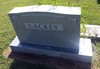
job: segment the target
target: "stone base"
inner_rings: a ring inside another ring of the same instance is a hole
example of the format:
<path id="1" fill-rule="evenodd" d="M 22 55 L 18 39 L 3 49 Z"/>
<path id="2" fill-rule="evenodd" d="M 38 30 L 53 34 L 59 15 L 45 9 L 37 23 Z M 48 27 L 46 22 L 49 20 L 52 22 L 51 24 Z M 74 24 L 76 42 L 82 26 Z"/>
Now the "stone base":
<path id="1" fill-rule="evenodd" d="M 61 51 L 55 51 L 51 49 L 50 51 L 50 49 L 48 50 L 49 47 L 47 47 L 43 49 L 43 47 L 41 50 L 41 48 L 30 45 L 31 46 L 23 44 L 22 43 L 21 45 L 19 40 L 18 37 L 15 37 L 15 38 L 10 45 L 10 46 L 12 50 L 12 51 L 16 52 L 20 52 L 32 54 L 44 55 L 48 56 L 57 57 L 65 59 L 68 59 L 81 62 L 90 63 L 91 63 L 92 59 L 92 55 L 93 57 L 92 52 L 91 40 L 89 39 L 80 38 L 79 53 L 73 53 Z"/>

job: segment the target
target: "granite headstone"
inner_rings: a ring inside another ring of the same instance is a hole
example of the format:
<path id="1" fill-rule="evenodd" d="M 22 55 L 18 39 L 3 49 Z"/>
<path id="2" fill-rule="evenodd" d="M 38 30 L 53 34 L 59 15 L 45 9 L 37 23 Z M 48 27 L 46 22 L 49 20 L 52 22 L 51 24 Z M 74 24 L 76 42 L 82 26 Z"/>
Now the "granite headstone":
<path id="1" fill-rule="evenodd" d="M 35 6 L 17 7 L 13 9 L 8 13 L 11 20 L 13 26 L 17 35 L 17 37 L 13 40 L 11 44 L 10 44 L 12 51 L 28 53 L 43 55 L 46 55 L 51 56 L 64 58 L 86 62 L 88 62 L 90 63 L 92 59 L 92 55 L 91 40 L 87 39 L 80 39 L 80 19 L 81 11 L 80 7 L 69 7 L 61 6 L 43 5 L 33 5 Z M 87 51 L 88 48 L 88 53 Z M 75 59 L 72 58 L 74 57 Z"/>
<path id="2" fill-rule="evenodd" d="M 28 44 L 42 45 L 47 46 L 57 47 L 62 48 L 66 48 L 66 50 L 76 52 L 78 52 L 79 48 L 80 31 L 80 13 L 81 15 L 80 7 L 66 7 L 58 6 L 44 5 L 40 5 L 42 6 L 34 5 L 36 6 L 20 7 L 15 8 L 9 12 L 9 15 L 15 30 L 18 37 L 21 43 Z"/>

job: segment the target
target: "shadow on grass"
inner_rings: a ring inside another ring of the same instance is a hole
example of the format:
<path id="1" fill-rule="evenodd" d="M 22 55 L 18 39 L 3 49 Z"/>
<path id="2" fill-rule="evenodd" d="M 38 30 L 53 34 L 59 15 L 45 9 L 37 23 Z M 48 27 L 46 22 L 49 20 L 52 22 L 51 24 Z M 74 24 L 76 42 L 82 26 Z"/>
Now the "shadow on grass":
<path id="1" fill-rule="evenodd" d="M 17 60 L 15 59 L 11 65 L 9 69 L 51 69 L 51 68 L 45 65 L 39 64 L 33 64 L 28 62 Z"/>
<path id="2" fill-rule="evenodd" d="M 100 38 L 90 38 L 93 44 L 96 45 L 96 43 L 100 42 Z"/>
<path id="3" fill-rule="evenodd" d="M 65 59 L 59 59 L 61 58 L 57 59 L 59 58 L 49 57 L 44 56 L 36 55 L 38 56 L 34 55 L 34 56 L 30 54 L 31 55 L 27 54 L 21 54 L 20 52 L 20 54 L 16 52 L 11 52 L 9 56 L 7 57 L 14 59 L 15 59 L 12 63 L 9 69 L 91 69 L 91 64 L 78 62 Z M 20 60 L 15 60 L 18 59 Z"/>
<path id="4" fill-rule="evenodd" d="M 97 0 L 97 3 L 100 4 L 100 0 Z"/>

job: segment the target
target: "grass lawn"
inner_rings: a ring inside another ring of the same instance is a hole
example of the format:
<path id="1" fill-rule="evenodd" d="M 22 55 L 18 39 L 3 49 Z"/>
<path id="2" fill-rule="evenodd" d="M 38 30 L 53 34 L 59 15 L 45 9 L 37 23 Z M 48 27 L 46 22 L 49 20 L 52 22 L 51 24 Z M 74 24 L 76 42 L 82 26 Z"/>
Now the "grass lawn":
<path id="1" fill-rule="evenodd" d="M 93 24 L 100 25 L 100 3 L 99 5 L 100 1 L 98 0 L 0 0 L 0 69 L 32 69 L 34 68 L 35 69 L 49 69 L 49 68 L 44 66 L 38 65 L 33 65 L 28 63 L 22 62 L 17 62 L 17 65 L 14 66 L 16 68 L 12 68 L 14 67 L 11 68 L 12 65 L 12 63 L 14 60 L 6 58 L 2 56 L 3 51 L 8 47 L 10 43 L 13 39 L 15 37 L 15 33 L 11 23 L 8 16 L 8 12 L 15 7 L 21 6 L 25 6 L 39 4 L 39 5 L 42 4 L 49 4 L 56 5 L 71 6 L 80 6 L 82 8 L 81 23 L 82 24 Z M 95 51 L 94 53 L 93 64 L 92 69 L 100 69 L 100 43 L 96 43 L 96 46 L 93 46 Z"/>

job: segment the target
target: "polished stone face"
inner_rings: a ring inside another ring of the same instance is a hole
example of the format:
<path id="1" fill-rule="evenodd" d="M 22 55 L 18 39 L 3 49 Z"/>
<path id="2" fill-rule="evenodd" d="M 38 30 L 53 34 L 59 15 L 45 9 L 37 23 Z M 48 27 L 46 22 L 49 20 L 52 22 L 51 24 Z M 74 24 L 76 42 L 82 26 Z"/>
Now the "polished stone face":
<path id="1" fill-rule="evenodd" d="M 28 9 L 25 10 L 25 6 L 24 8 L 25 12 L 21 11 L 20 13 L 20 10 L 15 13 L 16 9 L 12 10 L 9 14 L 11 20 L 17 35 L 21 43 L 32 44 L 41 45 L 57 47 L 66 48 L 74 50 L 74 49 L 78 51 L 79 47 L 80 30 L 80 13 L 73 13 L 72 11 L 72 14 L 68 12 L 69 13 L 64 13 L 64 14 L 60 12 L 56 12 L 54 8 L 52 11 L 47 10 L 46 9 L 44 13 L 44 10 L 39 11 L 41 10 L 34 11 L 33 9 L 33 11 Z M 66 12 L 73 9 L 76 11 L 77 10 L 81 11 L 80 10 L 74 7 L 75 8 L 70 8 L 64 7 L 64 8 L 62 7 L 64 12 L 64 9 L 67 9 Z M 56 9 L 59 9 L 59 7 L 57 8 L 56 6 Z M 21 9 L 20 7 L 19 9 Z M 18 8 L 17 9 L 18 11 Z M 27 10 L 29 11 L 26 11 Z"/>

